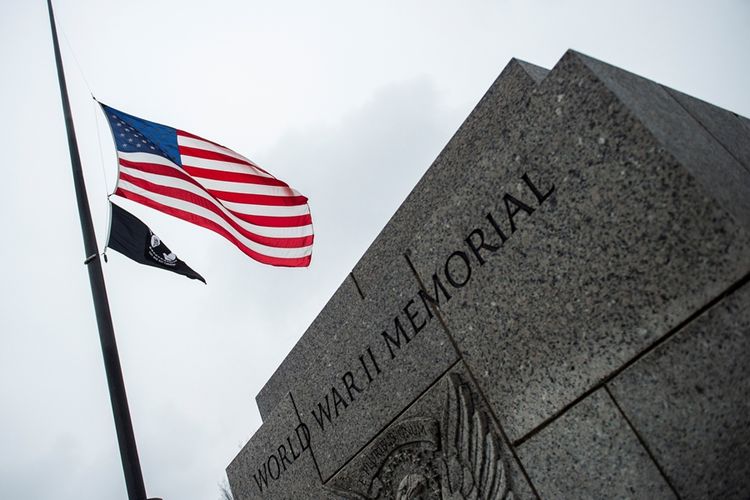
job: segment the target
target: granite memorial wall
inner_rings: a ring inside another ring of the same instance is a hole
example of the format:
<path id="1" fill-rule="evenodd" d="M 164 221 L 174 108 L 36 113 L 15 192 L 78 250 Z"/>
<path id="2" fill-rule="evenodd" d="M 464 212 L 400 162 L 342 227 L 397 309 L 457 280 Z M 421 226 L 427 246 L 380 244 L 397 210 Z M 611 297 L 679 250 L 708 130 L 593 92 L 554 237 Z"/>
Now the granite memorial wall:
<path id="1" fill-rule="evenodd" d="M 750 120 L 576 52 L 569 50 L 550 71 L 515 59 L 509 63 L 256 398 L 264 423 L 226 469 L 234 499 L 338 499 L 749 498 L 750 490 Z"/>

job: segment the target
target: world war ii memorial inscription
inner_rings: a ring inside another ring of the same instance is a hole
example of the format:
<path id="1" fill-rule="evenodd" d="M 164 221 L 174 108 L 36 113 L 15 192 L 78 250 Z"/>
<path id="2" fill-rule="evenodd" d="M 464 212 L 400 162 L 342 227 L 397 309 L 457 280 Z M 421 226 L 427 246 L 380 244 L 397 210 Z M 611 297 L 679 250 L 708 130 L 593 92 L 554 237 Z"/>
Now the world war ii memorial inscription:
<path id="1" fill-rule="evenodd" d="M 256 398 L 264 423 L 226 469 L 234 498 L 299 499 L 714 498 L 748 498 L 750 492 L 750 290 L 750 120 L 573 51 L 568 51 L 551 71 L 517 60 L 510 62 Z"/>

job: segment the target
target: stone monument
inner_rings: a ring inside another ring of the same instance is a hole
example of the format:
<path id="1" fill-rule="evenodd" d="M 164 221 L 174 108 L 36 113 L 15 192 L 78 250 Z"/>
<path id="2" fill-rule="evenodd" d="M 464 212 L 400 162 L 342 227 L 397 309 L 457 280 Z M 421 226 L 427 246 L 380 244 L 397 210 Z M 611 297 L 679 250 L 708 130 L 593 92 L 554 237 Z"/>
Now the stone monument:
<path id="1" fill-rule="evenodd" d="M 720 498 L 750 498 L 750 120 L 571 50 L 550 71 L 518 60 L 510 62 L 256 398 L 264 423 L 226 469 L 235 499 L 345 499 Z"/>

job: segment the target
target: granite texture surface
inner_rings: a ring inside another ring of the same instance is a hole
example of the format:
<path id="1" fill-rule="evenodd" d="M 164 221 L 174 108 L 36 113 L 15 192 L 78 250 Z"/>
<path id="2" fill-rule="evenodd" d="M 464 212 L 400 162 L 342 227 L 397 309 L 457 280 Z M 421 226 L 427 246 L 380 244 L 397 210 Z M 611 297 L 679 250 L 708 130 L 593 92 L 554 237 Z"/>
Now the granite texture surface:
<path id="1" fill-rule="evenodd" d="M 520 499 L 537 498 L 503 434 L 497 426 L 465 367 L 459 362 L 391 423 L 352 460 L 333 476 L 325 487 L 347 498 L 373 498 L 384 499 L 403 498 L 442 499 L 446 500 L 467 498 Z M 413 496 L 403 496 L 405 487 L 410 487 Z"/>
<path id="2" fill-rule="evenodd" d="M 741 115 L 739 115 L 735 113 L 733 113 L 739 120 L 744 130 L 746 135 L 750 135 L 750 119 Z"/>
<path id="3" fill-rule="evenodd" d="M 229 465 L 226 471 L 234 500 L 264 499 L 281 500 L 297 499 L 328 500 L 343 498 L 323 488 L 308 443 L 307 436 L 299 421 L 291 398 L 287 395 L 279 403 L 260 428 Z"/>
<path id="4" fill-rule="evenodd" d="M 642 351 L 750 270 L 750 240 L 742 224 L 673 154 L 610 87 L 612 83 L 590 70 L 591 59 L 569 51 L 533 92 L 528 105 L 505 124 L 504 146 L 471 162 L 482 165 L 468 181 L 458 185 L 444 203 L 456 208 L 448 220 L 438 212 L 415 237 L 409 256 L 428 292 L 436 294 L 434 276 L 446 287 L 452 298 L 443 298 L 438 306 L 448 331 L 513 442 L 520 439 Z M 667 95 L 674 108 L 683 109 Z M 651 92 L 651 84 L 639 92 Z M 710 171 L 713 162 L 701 166 Z"/>
<path id="5" fill-rule="evenodd" d="M 709 310 L 610 382 L 611 392 L 683 499 L 721 498 L 726 499 L 746 499 L 750 496 L 750 353 L 750 286 L 746 285 Z"/>
<path id="6" fill-rule="evenodd" d="M 678 161 L 683 168 L 696 178 L 708 195 L 715 199 L 746 228 L 750 230 L 750 197 L 746 196 L 750 188 L 750 172 L 700 123 L 661 86 L 644 78 L 586 56 L 579 56 L 580 60 L 612 91 L 629 110 Z M 720 109 L 704 103 L 696 113 L 704 119 L 721 114 Z M 698 109 L 698 105 L 693 101 L 687 108 Z"/>
<path id="7" fill-rule="evenodd" d="M 750 169 L 750 129 L 745 127 L 741 117 L 727 110 L 718 107 L 696 98 L 670 88 L 665 88 L 670 95 L 720 143 L 731 155 L 747 169 Z"/>
<path id="8" fill-rule="evenodd" d="M 677 498 L 605 390 L 598 390 L 583 400 L 562 416 L 519 447 L 518 454 L 541 498 L 558 499 L 673 499 Z"/>
<path id="9" fill-rule="evenodd" d="M 516 64 L 528 74 L 537 84 L 542 82 L 541 81 L 545 78 L 550 71 L 547 69 L 528 62 L 513 58 L 510 64 Z"/>

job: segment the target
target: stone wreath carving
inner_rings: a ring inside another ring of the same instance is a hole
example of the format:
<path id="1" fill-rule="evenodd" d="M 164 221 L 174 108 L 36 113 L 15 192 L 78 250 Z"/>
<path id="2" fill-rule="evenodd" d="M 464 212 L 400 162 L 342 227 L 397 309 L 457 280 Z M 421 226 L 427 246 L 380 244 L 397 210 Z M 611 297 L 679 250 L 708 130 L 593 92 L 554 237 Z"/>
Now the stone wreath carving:
<path id="1" fill-rule="evenodd" d="M 329 482 L 326 488 L 346 498 L 361 500 L 392 499 L 401 500 L 512 500 L 513 496 L 501 453 L 501 441 L 496 435 L 485 413 L 474 404 L 475 398 L 469 385 L 457 374 L 450 374 L 447 378 L 443 423 L 431 418 L 413 418 L 400 421 L 385 430 L 361 456 L 354 459 L 350 470 Z"/>

